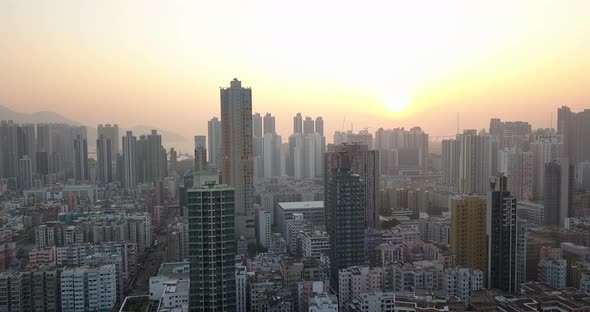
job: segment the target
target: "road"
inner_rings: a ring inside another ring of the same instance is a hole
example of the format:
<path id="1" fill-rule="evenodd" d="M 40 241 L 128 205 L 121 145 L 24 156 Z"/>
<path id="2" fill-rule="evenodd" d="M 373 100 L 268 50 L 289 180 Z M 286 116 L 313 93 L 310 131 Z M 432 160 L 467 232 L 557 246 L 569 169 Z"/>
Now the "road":
<path id="1" fill-rule="evenodd" d="M 143 295 L 149 294 L 149 277 L 157 275 L 161 263 L 165 260 L 167 236 L 166 226 L 176 215 L 178 209 L 166 209 L 166 215 L 160 222 L 162 231 L 156 230 L 154 234 L 154 241 L 158 240 L 158 244 L 149 249 L 144 255 L 140 256 L 138 270 L 128 289 L 128 296 Z"/>

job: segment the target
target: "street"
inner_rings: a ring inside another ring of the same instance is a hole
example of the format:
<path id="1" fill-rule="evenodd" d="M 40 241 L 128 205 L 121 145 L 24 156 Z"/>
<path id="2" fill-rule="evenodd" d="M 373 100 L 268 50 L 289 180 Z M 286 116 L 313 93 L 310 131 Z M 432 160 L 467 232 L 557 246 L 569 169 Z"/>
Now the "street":
<path id="1" fill-rule="evenodd" d="M 165 214 L 160 223 L 160 227 L 154 231 L 154 245 L 157 240 L 157 245 L 153 246 L 145 253 L 140 257 L 138 265 L 138 271 L 136 275 L 133 279 L 128 289 L 128 296 L 144 295 L 149 294 L 149 277 L 157 275 L 160 265 L 165 260 L 167 239 L 167 233 L 166 226 L 176 215 L 178 213 L 178 209 L 168 207 Z"/>

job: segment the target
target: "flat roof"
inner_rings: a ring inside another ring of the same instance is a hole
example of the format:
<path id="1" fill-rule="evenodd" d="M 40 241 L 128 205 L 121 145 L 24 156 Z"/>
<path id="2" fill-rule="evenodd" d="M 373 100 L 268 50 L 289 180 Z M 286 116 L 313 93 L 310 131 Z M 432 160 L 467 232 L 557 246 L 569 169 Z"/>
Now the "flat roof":
<path id="1" fill-rule="evenodd" d="M 320 208 L 324 208 L 324 201 L 305 201 L 303 202 L 282 202 L 278 203 L 279 206 L 285 210 L 307 209 Z"/>

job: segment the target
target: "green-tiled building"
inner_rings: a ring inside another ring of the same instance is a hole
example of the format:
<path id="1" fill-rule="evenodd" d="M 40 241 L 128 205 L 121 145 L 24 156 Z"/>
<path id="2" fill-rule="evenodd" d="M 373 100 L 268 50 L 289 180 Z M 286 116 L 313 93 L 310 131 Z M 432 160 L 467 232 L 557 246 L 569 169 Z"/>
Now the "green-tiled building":
<path id="1" fill-rule="evenodd" d="M 235 213 L 235 193 L 234 188 L 224 185 L 219 185 L 214 182 L 207 182 L 202 186 L 198 186 L 188 190 L 189 242 L 190 274 L 190 289 L 189 308 L 190 312 L 223 311 L 236 311 L 235 259 L 236 249 L 234 233 L 235 229 L 234 219 Z"/>

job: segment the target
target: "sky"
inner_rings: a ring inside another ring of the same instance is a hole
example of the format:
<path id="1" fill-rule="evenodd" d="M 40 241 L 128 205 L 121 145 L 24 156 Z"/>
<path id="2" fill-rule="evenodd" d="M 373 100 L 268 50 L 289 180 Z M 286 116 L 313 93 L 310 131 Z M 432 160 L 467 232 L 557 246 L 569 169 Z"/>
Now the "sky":
<path id="1" fill-rule="evenodd" d="M 456 134 L 458 113 L 460 128 L 488 128 L 490 117 L 529 121 L 535 127 L 555 126 L 557 106 L 568 105 L 575 111 L 590 107 L 590 1 L 547 1 L 543 0 L 497 1 L 279 1 L 153 1 L 5 0 L 0 2 L 0 104 L 20 112 L 53 111 L 86 124 L 117 123 L 123 126 L 150 125 L 177 132 L 187 137 L 206 133 L 208 119 L 219 114 L 219 88 L 229 86 L 230 79 L 237 78 L 253 90 L 253 112 L 275 114 L 278 131 L 285 138 L 292 133 L 292 117 L 299 111 L 304 116 L 323 116 L 329 142 L 334 131 L 421 126 L 431 136 L 450 136 Z"/>

